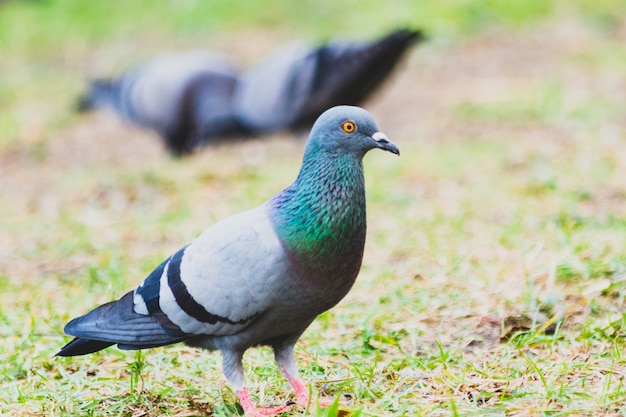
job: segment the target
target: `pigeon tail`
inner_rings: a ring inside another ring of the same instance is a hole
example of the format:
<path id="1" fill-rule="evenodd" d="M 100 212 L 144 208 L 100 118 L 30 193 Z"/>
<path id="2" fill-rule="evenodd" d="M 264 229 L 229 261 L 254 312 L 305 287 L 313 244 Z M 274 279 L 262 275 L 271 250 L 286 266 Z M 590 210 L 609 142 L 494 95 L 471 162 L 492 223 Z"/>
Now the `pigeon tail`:
<path id="1" fill-rule="evenodd" d="M 189 339 L 192 336 L 183 332 L 162 313 L 150 315 L 144 315 L 134 312 L 133 305 L 133 292 L 131 291 L 118 300 L 104 304 L 88 313 L 69 322 L 64 329 L 65 333 L 77 337 L 60 350 L 57 356 L 73 356 L 91 353 L 115 344 L 121 349 L 130 350 L 144 349 L 172 344 Z"/>
<path id="2" fill-rule="evenodd" d="M 96 352 L 106 348 L 114 344 L 115 343 L 79 338 L 75 338 L 63 347 L 55 356 L 65 357 L 74 356 L 84 355 Z"/>

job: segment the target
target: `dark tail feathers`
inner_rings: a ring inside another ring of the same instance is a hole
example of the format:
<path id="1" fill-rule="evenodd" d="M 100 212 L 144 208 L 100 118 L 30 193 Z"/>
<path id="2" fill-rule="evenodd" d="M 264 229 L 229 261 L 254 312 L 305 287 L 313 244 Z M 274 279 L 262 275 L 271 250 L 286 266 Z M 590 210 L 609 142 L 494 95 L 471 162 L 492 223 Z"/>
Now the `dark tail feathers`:
<path id="1" fill-rule="evenodd" d="M 316 75 L 312 88 L 314 92 L 291 127 L 295 130 L 312 125 L 319 115 L 330 106 L 343 104 L 360 105 L 387 79 L 410 46 L 425 39 L 423 33 L 418 30 L 400 29 L 391 33 L 384 37 L 369 44 L 355 46 L 350 48 L 337 48 L 332 44 L 321 47 L 317 50 L 317 62 Z"/>
<path id="2" fill-rule="evenodd" d="M 144 349 L 172 344 L 187 340 L 193 336 L 183 332 L 175 325 L 160 311 L 149 315 L 136 314 L 133 309 L 133 292 L 131 291 L 118 300 L 101 305 L 83 316 L 74 319 L 65 326 L 64 332 L 77 337 L 62 348 L 56 356 L 71 356 L 82 355 L 98 351 L 116 343 L 120 349 L 130 350 Z"/>
<path id="3" fill-rule="evenodd" d="M 63 357 L 83 355 L 93 353 L 106 348 L 114 344 L 115 343 L 110 342 L 106 342 L 79 338 L 75 338 L 70 342 L 63 347 L 55 356 L 59 356 Z"/>

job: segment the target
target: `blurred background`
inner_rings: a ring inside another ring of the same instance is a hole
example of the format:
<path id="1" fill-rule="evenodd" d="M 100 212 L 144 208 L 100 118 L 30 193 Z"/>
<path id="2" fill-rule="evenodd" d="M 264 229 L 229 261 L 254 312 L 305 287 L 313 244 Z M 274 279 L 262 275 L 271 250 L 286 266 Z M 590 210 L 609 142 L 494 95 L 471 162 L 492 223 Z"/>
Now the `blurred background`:
<path id="1" fill-rule="evenodd" d="M 498 57 L 485 56 L 476 70 L 492 72 L 473 79 L 479 83 L 489 76 L 496 78 L 501 65 L 517 66 L 518 71 L 530 72 L 538 65 L 551 65 L 545 60 L 561 52 L 557 46 L 551 51 L 546 43 L 569 42 L 573 48 L 581 32 L 588 30 L 617 44 L 623 40 L 623 2 L 617 0 L 591 1 L 587 0 L 565 1 L 482 1 L 462 0 L 434 1 L 392 1 L 388 3 L 345 1 L 322 5 L 315 2 L 271 1 L 256 5 L 234 4 L 225 0 L 207 3 L 195 1 L 133 2 L 32 1 L 2 1 L 0 37 L 2 44 L 2 78 L 0 86 L 0 147 L 46 142 L 48 136 L 76 121 L 71 110 L 75 99 L 85 88 L 86 78 L 118 75 L 125 70 L 165 52 L 192 49 L 209 49 L 231 57 L 242 69 L 251 66 L 279 45 L 299 39 L 321 42 L 337 38 L 367 41 L 400 27 L 421 28 L 431 37 L 426 51 L 416 52 L 411 61 L 421 60 L 427 62 L 412 66 L 412 71 L 427 71 L 426 65 L 435 65 L 429 55 L 460 48 L 453 58 L 461 60 L 467 47 L 464 42 L 490 33 L 499 39 L 506 62 L 500 65 Z M 546 58 L 525 62 L 510 38 L 521 31 L 534 33 L 534 41 L 543 47 L 523 46 L 535 54 L 545 53 Z M 472 76 L 468 67 L 455 67 L 452 61 L 445 69 L 461 79 Z M 554 16 L 562 17 L 558 25 L 549 23 Z M 425 86 L 421 85 L 413 91 L 418 96 Z"/>
<path id="2" fill-rule="evenodd" d="M 303 136 L 281 133 L 203 148 L 188 158 L 172 158 L 155 132 L 129 124 L 108 111 L 80 114 L 74 109 L 90 78 L 115 76 L 162 53 L 204 48 L 227 56 L 245 70 L 279 46 L 300 38 L 319 44 L 336 38 L 367 42 L 398 28 L 423 29 L 428 40 L 412 48 L 390 78 L 363 105 L 402 152 L 401 158 L 369 154 L 365 161 L 368 192 L 368 240 L 362 274 L 347 300 L 314 324 L 301 343 L 312 356 L 299 352 L 302 368 L 338 374 L 348 382 L 336 389 L 355 393 L 366 415 L 411 415 L 415 409 L 450 415 L 450 407 L 463 413 L 533 409 L 616 413 L 625 406 L 619 380 L 607 378 L 612 371 L 626 377 L 623 358 L 606 354 L 623 348 L 617 336 L 626 334 L 622 309 L 626 288 L 626 145 L 626 2 L 622 0 L 491 0 L 285 1 L 250 2 L 183 0 L 146 1 L 8 0 L 0 2 L 0 359 L 0 411 L 16 415 L 105 415 L 113 405 L 103 400 L 128 391 L 128 362 L 137 357 L 113 349 L 93 357 L 62 362 L 50 358 L 65 341 L 61 331 L 66 321 L 136 285 L 155 265 L 216 220 L 259 204 L 289 184 L 297 174 L 304 145 Z M 182 347 L 145 356 L 151 373 L 181 371 L 171 382 L 178 390 L 160 392 L 172 415 L 214 406 L 226 389 L 206 377 L 218 359 L 203 366 L 162 361 L 174 352 L 188 358 L 198 353 Z M 141 409 L 156 416 L 150 398 L 131 399 L 124 416 Z M 576 366 L 572 378 L 564 375 L 571 359 L 584 354 L 593 367 Z M 515 389 L 502 388 L 498 378 L 512 381 L 504 369 L 516 369 Z M 531 347 L 538 353 L 532 365 L 516 353 Z M 215 415 L 231 415 L 235 399 L 227 396 L 223 410 Z M 497 393 L 480 404 L 475 399 L 480 392 Z M 360 368 L 372 365 L 370 379 L 364 382 Z M 148 390 L 161 389 L 157 382 L 145 382 Z M 505 341 L 518 334 L 526 335 L 511 345 Z M 540 380 L 559 388 L 546 391 Z M 533 377 L 536 365 L 544 378 Z M 189 402 L 173 401 L 177 394 Z"/>
<path id="3" fill-rule="evenodd" d="M 297 39 L 319 42 L 340 38 L 362 41 L 371 40 L 397 28 L 406 27 L 423 29 L 431 38 L 425 50 L 416 51 L 411 59 L 412 81 L 438 63 L 434 57 L 446 49 L 455 60 L 468 60 L 467 51 L 479 54 L 482 40 L 467 44 L 470 39 L 487 39 L 501 46 L 498 56 L 476 57 L 475 68 L 464 62 L 438 64 L 457 77 L 452 82 L 467 84 L 490 83 L 489 92 L 496 90 L 499 76 L 511 66 L 523 75 L 543 71 L 544 79 L 557 77 L 549 60 L 567 52 L 560 47 L 579 48 L 579 61 L 587 59 L 590 65 L 598 63 L 584 55 L 581 32 L 590 31 L 608 42 L 623 43 L 623 2 L 617 0 L 591 1 L 478 1 L 466 0 L 432 1 L 394 1 L 381 5 L 376 2 L 339 2 L 321 5 L 316 2 L 269 1 L 258 5 L 233 4 L 227 1 L 209 3 L 190 1 L 88 3 L 80 1 L 26 1 L 3 1 L 0 17 L 2 50 L 0 96 L 0 145 L 3 149 L 20 145 L 45 147 L 50 137 L 77 121 L 72 109 L 88 78 L 119 75 L 123 71 L 165 52 L 193 49 L 208 49 L 231 57 L 242 69 L 251 66 L 278 46 Z M 429 111 L 416 106 L 426 87 L 422 83 L 411 89 L 416 98 L 404 94 L 394 101 L 414 100 L 402 106 L 409 113 L 409 109 Z M 516 45 L 515 34 L 522 32 L 534 34 L 522 45 Z M 442 99 L 452 87 L 438 86 Z M 614 55 L 616 51 L 605 51 L 603 55 Z M 559 15 L 558 25 L 551 19 Z M 622 56 L 614 56 L 613 61 L 619 61 Z"/>

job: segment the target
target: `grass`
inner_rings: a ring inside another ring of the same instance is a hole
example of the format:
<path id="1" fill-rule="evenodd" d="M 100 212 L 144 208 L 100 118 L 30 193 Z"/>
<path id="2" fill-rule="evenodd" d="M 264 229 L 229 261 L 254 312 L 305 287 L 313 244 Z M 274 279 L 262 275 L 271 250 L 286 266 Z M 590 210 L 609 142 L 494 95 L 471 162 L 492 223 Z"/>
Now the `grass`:
<path id="1" fill-rule="evenodd" d="M 61 331 L 67 320 L 132 288 L 158 263 L 210 224 L 230 214 L 256 206 L 288 184 L 299 168 L 303 142 L 280 136 L 212 148 L 184 160 L 169 159 L 153 134 L 129 127 L 108 114 L 77 116 L 70 108 L 88 75 L 111 74 L 166 49 L 207 47 L 234 55 L 245 66 L 287 38 L 328 39 L 336 33 L 366 38 L 404 24 L 427 28 L 432 40 L 414 52 L 394 80 L 368 105 L 382 128 L 403 150 L 400 158 L 375 153 L 366 157 L 369 226 L 364 266 L 354 289 L 339 306 L 318 318 L 299 342 L 297 355 L 301 371 L 315 393 L 354 395 L 354 407 L 309 411 L 317 416 L 586 415 L 623 415 L 626 411 L 625 378 L 626 208 L 625 98 L 624 2 L 616 1 L 453 1 L 332 3 L 271 1 L 266 5 L 232 6 L 231 2 L 139 2 L 15 1 L 0 4 L 0 71 L 0 324 L 0 413 L 4 415 L 234 416 L 242 412 L 221 374 L 219 355 L 178 346 L 133 353 L 111 348 L 88 357 L 52 358 L 67 339 Z M 253 395 L 262 403 L 274 404 L 291 398 L 268 349 L 254 349 L 246 353 L 246 373 Z"/>

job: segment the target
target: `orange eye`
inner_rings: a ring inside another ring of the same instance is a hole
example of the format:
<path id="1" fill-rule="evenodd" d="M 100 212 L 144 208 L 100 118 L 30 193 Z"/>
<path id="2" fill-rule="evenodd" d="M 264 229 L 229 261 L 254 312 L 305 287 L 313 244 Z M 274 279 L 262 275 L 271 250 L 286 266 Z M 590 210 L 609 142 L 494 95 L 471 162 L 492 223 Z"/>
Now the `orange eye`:
<path id="1" fill-rule="evenodd" d="M 345 132 L 349 133 L 353 133 L 355 131 L 356 127 L 354 123 L 355 122 L 347 121 L 342 124 L 342 128 Z"/>

